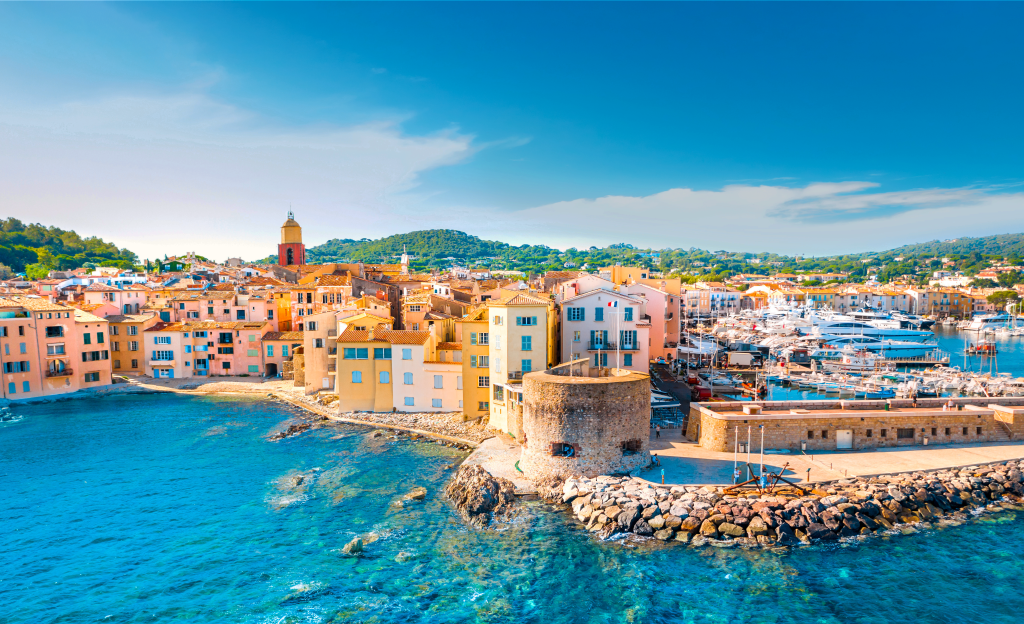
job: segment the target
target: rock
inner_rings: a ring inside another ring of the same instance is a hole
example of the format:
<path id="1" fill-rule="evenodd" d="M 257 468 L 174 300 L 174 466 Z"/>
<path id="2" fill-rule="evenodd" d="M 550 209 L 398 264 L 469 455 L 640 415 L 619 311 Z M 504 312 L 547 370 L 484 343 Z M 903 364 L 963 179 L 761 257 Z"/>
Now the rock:
<path id="1" fill-rule="evenodd" d="M 830 541 L 837 539 L 837 536 L 823 524 L 813 523 L 808 526 L 806 531 L 809 538 L 813 540 Z"/>
<path id="2" fill-rule="evenodd" d="M 620 530 L 626 532 L 630 532 L 640 518 L 640 507 L 633 506 L 622 511 L 616 518 L 616 522 Z"/>
<path id="3" fill-rule="evenodd" d="M 655 530 L 662 530 L 665 526 L 665 517 L 660 515 L 653 517 L 647 521 L 650 526 Z"/>
<path id="4" fill-rule="evenodd" d="M 718 534 L 718 530 L 716 524 L 709 519 L 704 521 L 701 525 L 700 530 L 701 535 L 706 537 L 717 538 Z"/>
<path id="5" fill-rule="evenodd" d="M 681 532 L 687 533 L 691 535 L 697 532 L 701 526 L 702 522 L 695 517 L 691 516 L 684 519 L 678 529 Z"/>
<path id="6" fill-rule="evenodd" d="M 793 546 L 798 544 L 799 542 L 795 535 L 794 530 L 788 525 L 782 522 L 777 529 L 777 540 L 780 545 L 787 546 Z"/>
<path id="7" fill-rule="evenodd" d="M 511 514 L 515 504 L 515 485 L 507 479 L 492 476 L 482 466 L 476 465 L 467 466 L 463 464 L 446 486 L 444 492 L 453 502 L 458 510 L 473 524 L 479 526 L 486 526 L 496 517 L 503 517 Z"/>
<path id="8" fill-rule="evenodd" d="M 652 505 L 644 508 L 642 512 L 642 516 L 644 520 L 649 520 L 656 515 L 660 515 L 660 509 L 656 506 Z"/>
<path id="9" fill-rule="evenodd" d="M 404 500 L 424 500 L 428 490 L 424 487 L 416 487 L 404 496 Z"/>
<path id="10" fill-rule="evenodd" d="M 725 522 L 717 526 L 719 533 L 723 536 L 727 536 L 731 538 L 736 538 L 745 536 L 745 532 L 743 528 L 731 523 Z"/>
<path id="11" fill-rule="evenodd" d="M 591 506 L 587 505 L 578 511 L 577 518 L 582 522 L 587 522 L 593 514 L 595 510 Z"/>
<path id="12" fill-rule="evenodd" d="M 677 516 L 673 515 L 665 516 L 665 526 L 668 528 L 677 529 L 682 525 L 683 519 Z"/>
<path id="13" fill-rule="evenodd" d="M 405 563 L 416 558 L 415 555 L 406 551 L 400 551 L 397 555 L 395 559 L 395 563 Z"/>
<path id="14" fill-rule="evenodd" d="M 686 531 L 682 531 L 675 534 L 675 541 L 683 543 L 689 543 L 692 538 L 692 534 Z"/>
<path id="15" fill-rule="evenodd" d="M 748 536 L 755 538 L 760 535 L 768 535 L 768 526 L 760 516 L 755 516 L 751 518 L 746 530 Z"/>
<path id="16" fill-rule="evenodd" d="M 675 532 L 670 528 L 665 528 L 654 533 L 654 537 L 662 541 L 668 541 L 672 539 Z"/>
<path id="17" fill-rule="evenodd" d="M 349 542 L 343 547 L 342 552 L 347 555 L 354 556 L 362 552 L 364 544 L 362 538 L 356 537 Z"/>
<path id="18" fill-rule="evenodd" d="M 645 520 L 641 519 L 636 522 L 633 529 L 633 532 L 638 535 L 649 536 L 654 534 L 653 528 Z"/>

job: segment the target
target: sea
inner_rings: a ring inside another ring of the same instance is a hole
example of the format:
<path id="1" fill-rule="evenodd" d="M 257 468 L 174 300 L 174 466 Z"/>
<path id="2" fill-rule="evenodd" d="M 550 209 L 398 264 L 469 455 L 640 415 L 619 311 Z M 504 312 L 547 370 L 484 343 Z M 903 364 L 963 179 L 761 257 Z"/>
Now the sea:
<path id="1" fill-rule="evenodd" d="M 952 327 L 936 326 L 934 331 L 939 350 L 950 356 L 949 366 L 979 373 L 1008 373 L 1015 377 L 1024 377 L 1024 337 L 985 335 L 980 337 L 996 343 L 997 348 L 996 357 L 966 355 L 967 345 L 979 343 L 979 333 L 959 330 Z M 773 383 L 769 384 L 767 400 L 811 400 L 821 398 L 837 398 L 836 394 L 826 395 L 812 390 L 792 388 Z M 735 396 L 740 400 L 747 400 L 749 397 Z M 912 371 L 916 369 L 903 368 L 899 370 Z"/>
<path id="2" fill-rule="evenodd" d="M 465 454 L 427 441 L 374 436 L 367 428 L 327 426 L 275 442 L 267 439 L 300 417 L 293 407 L 267 399 L 163 394 L 115 396 L 13 407 L 18 421 L 0 424 L 0 620 L 3 624 L 151 622 L 324 623 L 330 622 L 463 623 L 872 623 L 892 621 L 1018 623 L 1024 610 L 1024 511 L 981 515 L 963 525 L 834 544 L 775 550 L 698 548 L 647 541 L 597 541 L 560 508 L 525 500 L 515 521 L 492 530 L 468 528 L 445 500 L 441 489 Z M 360 556 L 346 556 L 343 546 L 359 535 L 368 541 Z M 417 485 L 428 489 L 425 501 L 394 504 Z"/>

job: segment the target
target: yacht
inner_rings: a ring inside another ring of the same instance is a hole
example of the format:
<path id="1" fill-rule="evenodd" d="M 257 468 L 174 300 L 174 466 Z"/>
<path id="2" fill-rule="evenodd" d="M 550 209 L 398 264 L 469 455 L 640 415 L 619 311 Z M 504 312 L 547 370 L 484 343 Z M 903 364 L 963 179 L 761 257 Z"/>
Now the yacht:
<path id="1" fill-rule="evenodd" d="M 927 319 L 917 315 L 899 312 L 893 312 L 890 317 L 901 322 L 901 326 L 905 328 L 911 328 L 923 330 L 929 330 L 935 324 L 935 320 L 931 319 Z"/>
<path id="2" fill-rule="evenodd" d="M 859 350 L 880 354 L 890 358 L 902 358 L 921 357 L 927 355 L 937 349 L 937 343 L 931 342 L 920 342 L 883 339 L 865 335 L 825 335 L 821 336 L 824 343 L 823 348 L 843 349 L 847 344 Z"/>
<path id="3" fill-rule="evenodd" d="M 934 337 L 933 332 L 890 327 L 877 327 L 873 324 L 864 322 L 840 320 L 841 321 L 819 319 L 812 329 L 815 335 L 844 337 L 849 336 L 864 336 L 881 340 L 891 340 L 911 342 L 924 342 Z"/>
<path id="4" fill-rule="evenodd" d="M 975 316 L 964 328 L 967 331 L 974 331 L 983 332 L 988 329 L 994 329 L 1011 324 L 1013 317 L 1009 314 L 1005 312 L 994 314 L 988 314 Z"/>

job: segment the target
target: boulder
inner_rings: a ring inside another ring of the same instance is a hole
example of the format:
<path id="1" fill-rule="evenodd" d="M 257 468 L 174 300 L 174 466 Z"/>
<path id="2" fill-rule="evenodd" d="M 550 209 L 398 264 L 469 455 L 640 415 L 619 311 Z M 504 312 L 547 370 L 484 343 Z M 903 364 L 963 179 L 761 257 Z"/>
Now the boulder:
<path id="1" fill-rule="evenodd" d="M 717 538 L 718 534 L 718 529 L 715 523 L 709 519 L 704 521 L 701 525 L 700 530 L 700 534 L 706 537 Z"/>
<path id="2" fill-rule="evenodd" d="M 836 535 L 824 525 L 819 523 L 812 523 L 807 528 L 806 532 L 809 538 L 813 540 L 830 541 L 837 539 Z"/>
<path id="3" fill-rule="evenodd" d="M 678 529 L 680 532 L 684 532 L 692 535 L 700 529 L 702 522 L 696 518 L 691 516 L 684 519 Z"/>
<path id="4" fill-rule="evenodd" d="M 683 519 L 677 516 L 673 515 L 665 516 L 665 527 L 675 529 L 677 529 L 682 525 Z"/>
<path id="5" fill-rule="evenodd" d="M 660 515 L 653 517 L 647 521 L 650 526 L 656 531 L 660 530 L 665 528 L 665 517 Z"/>
<path id="6" fill-rule="evenodd" d="M 753 516 L 750 521 L 746 529 L 747 535 L 753 538 L 762 535 L 768 535 L 768 527 L 764 521 L 760 516 Z"/>
<path id="7" fill-rule="evenodd" d="M 447 497 L 452 500 L 455 506 L 471 524 L 478 526 L 486 526 L 496 517 L 503 517 L 511 514 L 515 504 L 515 485 L 510 481 L 500 477 L 494 477 L 480 465 L 462 465 L 446 486 L 444 491 Z"/>
<path id="8" fill-rule="evenodd" d="M 640 518 L 640 508 L 634 506 L 623 510 L 616 518 L 616 522 L 620 530 L 627 532 L 632 531 L 635 524 Z"/>
<path id="9" fill-rule="evenodd" d="M 580 509 L 577 515 L 578 519 L 582 522 L 588 521 L 593 514 L 595 510 L 589 504 Z"/>
<path id="10" fill-rule="evenodd" d="M 794 531 L 788 524 L 783 523 L 776 529 L 777 537 L 777 541 L 780 545 L 787 546 L 793 546 L 799 543 Z"/>
<path id="11" fill-rule="evenodd" d="M 362 552 L 364 544 L 362 538 L 356 537 L 349 542 L 343 547 L 342 552 L 347 555 L 354 556 Z"/>
<path id="12" fill-rule="evenodd" d="M 640 519 L 634 524 L 633 532 L 638 535 L 647 536 L 651 536 L 654 532 L 653 528 L 649 525 L 647 521 Z"/>
<path id="13" fill-rule="evenodd" d="M 727 536 L 733 538 L 743 537 L 745 533 L 744 529 L 732 523 L 725 522 L 717 526 L 718 531 L 723 537 Z"/>
<path id="14" fill-rule="evenodd" d="M 665 528 L 654 533 L 654 537 L 662 541 L 667 541 L 671 540 L 674 536 L 674 531 L 670 528 Z"/>
<path id="15" fill-rule="evenodd" d="M 416 487 L 411 490 L 404 496 L 404 500 L 424 500 L 427 494 L 427 489 L 424 487 Z"/>

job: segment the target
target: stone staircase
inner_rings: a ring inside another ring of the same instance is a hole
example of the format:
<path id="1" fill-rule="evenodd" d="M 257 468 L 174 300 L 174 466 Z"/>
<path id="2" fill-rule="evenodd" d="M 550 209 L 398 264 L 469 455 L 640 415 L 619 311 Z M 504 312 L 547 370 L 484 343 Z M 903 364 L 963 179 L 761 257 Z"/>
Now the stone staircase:
<path id="1" fill-rule="evenodd" d="M 1008 442 L 1012 441 L 1012 433 L 1008 426 L 1004 423 L 999 421 L 995 421 L 996 427 L 990 437 L 992 442 Z"/>

